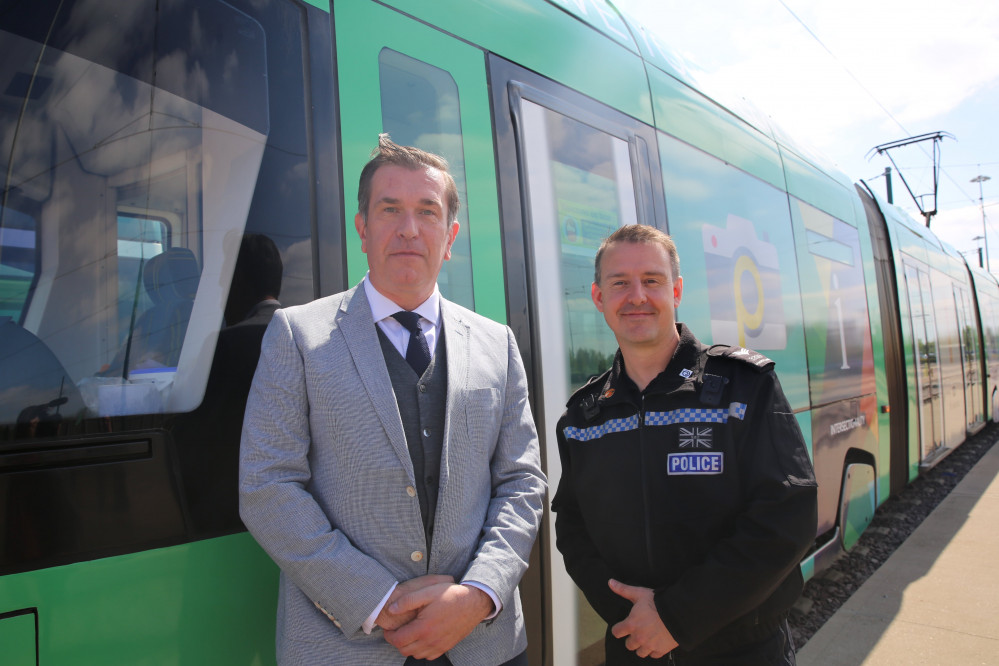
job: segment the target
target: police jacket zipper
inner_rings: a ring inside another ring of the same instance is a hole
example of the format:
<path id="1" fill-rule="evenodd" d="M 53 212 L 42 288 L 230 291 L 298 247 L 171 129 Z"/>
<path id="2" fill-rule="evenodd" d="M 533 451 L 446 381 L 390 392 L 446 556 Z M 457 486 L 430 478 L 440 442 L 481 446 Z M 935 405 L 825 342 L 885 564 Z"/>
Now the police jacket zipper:
<path id="1" fill-rule="evenodd" d="M 638 417 L 639 431 L 640 457 L 643 501 L 644 505 L 644 521 L 646 556 L 650 573 L 655 571 L 652 544 L 652 532 L 650 487 L 648 478 L 649 470 L 645 424 L 645 396 L 643 392 L 640 401 L 640 408 Z"/>

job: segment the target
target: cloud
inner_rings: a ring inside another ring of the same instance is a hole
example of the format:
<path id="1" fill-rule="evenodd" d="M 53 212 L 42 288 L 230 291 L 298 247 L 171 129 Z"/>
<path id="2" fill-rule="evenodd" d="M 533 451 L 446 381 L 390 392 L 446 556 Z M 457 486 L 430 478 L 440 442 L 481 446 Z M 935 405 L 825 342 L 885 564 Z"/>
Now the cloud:
<path id="1" fill-rule="evenodd" d="M 902 135 L 903 130 L 890 120 L 879 102 L 904 126 L 926 122 L 951 110 L 999 77 L 999 2 L 976 0 L 955 3 L 938 0 L 841 0 L 817 3 L 805 0 L 725 0 L 705 4 L 679 0 L 619 0 L 629 12 L 643 17 L 648 27 L 662 36 L 662 41 L 688 61 L 708 93 L 724 102 L 733 95 L 750 99 L 794 136 L 804 136 L 820 147 L 842 141 L 842 130 L 862 124 L 879 123 L 883 134 Z"/>
<path id="2" fill-rule="evenodd" d="M 904 124 L 921 122 L 949 112 L 999 75 L 999 3 L 978 1 L 944 2 L 937 0 L 840 0 L 835 3 L 810 3 L 803 0 L 785 0 L 843 65 Z"/>
<path id="3" fill-rule="evenodd" d="M 875 145 L 941 130 L 956 136 L 941 143 L 939 210 L 930 226 L 936 234 L 977 263 L 977 237 L 983 234 L 978 188 L 967 181 L 981 173 L 994 176 L 984 189 L 987 215 L 999 189 L 999 172 L 990 171 L 999 160 L 999 136 L 993 123 L 999 92 L 999 4 L 991 0 L 839 0 L 830 3 L 811 0 L 718 0 L 706 4 L 681 0 L 615 0 L 628 14 L 645 17 L 643 22 L 695 75 L 697 88 L 735 111 L 745 98 L 802 147 L 816 149 L 854 180 L 863 179 L 883 195 L 883 169 L 891 164 L 885 155 L 869 155 Z M 916 195 L 933 193 L 932 144 L 926 143 L 899 153 L 893 181 L 895 201 L 919 222 L 923 221 L 899 175 L 900 169 Z M 997 223 L 988 222 L 990 261 L 999 273 L 999 209 L 991 208 Z"/>
<path id="4" fill-rule="evenodd" d="M 978 205 L 969 205 L 950 210 L 942 210 L 931 220 L 931 230 L 942 240 L 964 254 L 969 264 L 978 265 L 977 249 L 982 246 L 983 229 L 988 229 L 988 263 L 994 271 L 999 272 L 999 234 L 993 223 L 989 220 L 983 225 L 981 209 Z"/>

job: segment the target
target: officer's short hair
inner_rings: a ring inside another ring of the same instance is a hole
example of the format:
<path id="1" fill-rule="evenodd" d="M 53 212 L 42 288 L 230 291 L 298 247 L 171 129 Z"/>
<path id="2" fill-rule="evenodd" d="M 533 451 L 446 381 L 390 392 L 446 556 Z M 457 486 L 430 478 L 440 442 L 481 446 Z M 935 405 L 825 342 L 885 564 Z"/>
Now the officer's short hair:
<path id="1" fill-rule="evenodd" d="M 443 176 L 445 183 L 445 193 L 447 209 L 447 221 L 449 225 L 456 221 L 460 203 L 455 181 L 450 173 L 447 160 L 441 156 L 410 146 L 402 146 L 392 142 L 387 133 L 379 134 L 379 145 L 371 154 L 371 159 L 363 169 L 359 180 L 358 199 L 358 211 L 365 223 L 371 196 L 371 183 L 378 168 L 388 165 L 400 166 L 407 169 L 416 170 L 431 167 L 438 170 Z"/>
<path id="2" fill-rule="evenodd" d="M 666 250 L 670 258 L 672 277 L 674 281 L 680 276 L 680 265 L 678 253 L 675 243 L 669 235 L 654 227 L 638 224 L 622 226 L 605 239 L 601 244 L 596 255 L 595 264 L 594 282 L 599 286 L 601 277 L 601 263 L 605 250 L 617 243 L 658 244 Z"/>

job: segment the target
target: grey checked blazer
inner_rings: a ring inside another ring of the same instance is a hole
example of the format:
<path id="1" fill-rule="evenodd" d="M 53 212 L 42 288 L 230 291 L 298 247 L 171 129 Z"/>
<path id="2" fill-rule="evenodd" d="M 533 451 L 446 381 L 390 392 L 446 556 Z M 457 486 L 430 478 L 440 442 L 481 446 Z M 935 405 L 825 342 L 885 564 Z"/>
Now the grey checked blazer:
<path id="1" fill-rule="evenodd" d="M 402 664 L 405 660 L 377 628 L 368 636 L 359 628 L 394 583 L 429 573 L 451 574 L 456 581 L 473 580 L 489 586 L 503 602 L 503 611 L 493 620 L 482 624 L 447 654 L 455 666 L 500 664 L 526 649 L 526 638 L 517 585 L 525 571 L 541 517 L 546 480 L 541 470 L 537 435 L 529 407 L 525 372 L 511 330 L 441 298 L 441 314 L 447 348 L 447 412 L 435 529 L 429 559 L 418 499 L 412 490 L 416 482 L 399 412 L 363 286 L 346 292 L 276 312 L 265 335 L 246 409 L 240 455 L 240 512 L 246 526 L 281 569 L 276 637 L 278 661 L 289 664 Z"/>

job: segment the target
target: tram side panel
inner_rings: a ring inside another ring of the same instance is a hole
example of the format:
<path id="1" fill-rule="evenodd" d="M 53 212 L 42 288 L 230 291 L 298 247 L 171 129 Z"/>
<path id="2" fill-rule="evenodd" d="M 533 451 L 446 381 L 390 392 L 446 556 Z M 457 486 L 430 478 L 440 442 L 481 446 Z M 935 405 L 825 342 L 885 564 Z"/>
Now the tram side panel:
<path id="1" fill-rule="evenodd" d="M 951 249 L 941 244 L 931 231 L 875 196 L 887 223 L 895 268 L 903 346 L 908 415 L 906 481 L 912 481 L 924 470 L 930 468 L 984 425 L 987 409 L 991 413 L 993 353 L 989 336 L 990 299 L 995 292 L 994 280 L 970 275 L 964 260 Z"/>
<path id="2" fill-rule="evenodd" d="M 880 414 L 877 376 L 883 375 L 883 342 L 869 314 L 878 310 L 877 291 L 869 287 L 874 275 L 867 220 L 860 212 L 853 186 L 833 177 L 788 149 L 783 150 L 797 249 L 807 349 L 812 434 L 816 471 L 820 486 L 820 520 L 817 551 L 812 555 L 816 569 L 824 568 L 840 550 L 851 548 L 872 519 L 887 468 L 888 447 L 883 447 Z"/>
<path id="3" fill-rule="evenodd" d="M 808 441 L 820 483 L 819 548 L 831 555 L 852 543 L 873 515 L 873 506 L 887 495 L 890 452 L 888 418 L 881 415 L 879 407 L 889 401 L 884 388 L 884 339 L 870 318 L 880 307 L 867 223 L 852 183 L 813 163 L 719 108 L 679 81 L 647 64 L 659 130 L 670 232 L 676 238 L 682 254 L 685 296 L 679 315 L 707 340 L 752 346 L 775 360 L 782 382 Z M 850 537 L 841 528 L 844 521 L 851 522 Z M 863 474 L 849 471 L 853 465 L 863 465 Z M 814 562 L 805 562 L 806 573 Z"/>
<path id="4" fill-rule="evenodd" d="M 670 233 L 679 247 L 685 294 L 677 315 L 706 343 L 723 343 L 750 347 L 775 360 L 780 381 L 797 416 L 820 477 L 822 472 L 822 452 L 815 448 L 809 397 L 807 356 L 795 238 L 786 191 L 770 181 L 765 165 L 743 163 L 750 173 L 705 150 L 716 148 L 706 143 L 703 149 L 662 133 L 659 141 Z M 836 492 L 820 498 L 820 532 L 831 530 L 836 518 Z M 664 122 L 668 129 L 695 139 L 683 125 L 675 128 Z M 831 492 L 838 481 L 820 481 L 820 489 Z M 777 161 L 776 149 L 773 145 L 772 160 Z"/>
<path id="5" fill-rule="evenodd" d="M 851 500 L 864 507 L 864 519 L 855 523 L 852 533 L 859 534 L 873 513 L 874 458 L 879 454 L 873 358 L 864 268 L 859 229 L 751 174 L 723 163 L 719 158 L 662 133 L 659 138 L 670 230 L 681 251 L 685 296 L 678 315 L 707 341 L 748 346 L 775 359 L 781 379 L 810 446 L 820 484 L 819 540 L 834 554 L 844 547 L 838 526 L 841 512 L 852 519 Z M 866 453 L 867 480 L 844 499 L 848 455 L 852 450 Z M 830 182 L 828 189 L 841 196 L 839 214 L 847 218 L 853 210 L 846 188 Z M 812 187 L 826 187 L 819 178 Z"/>

